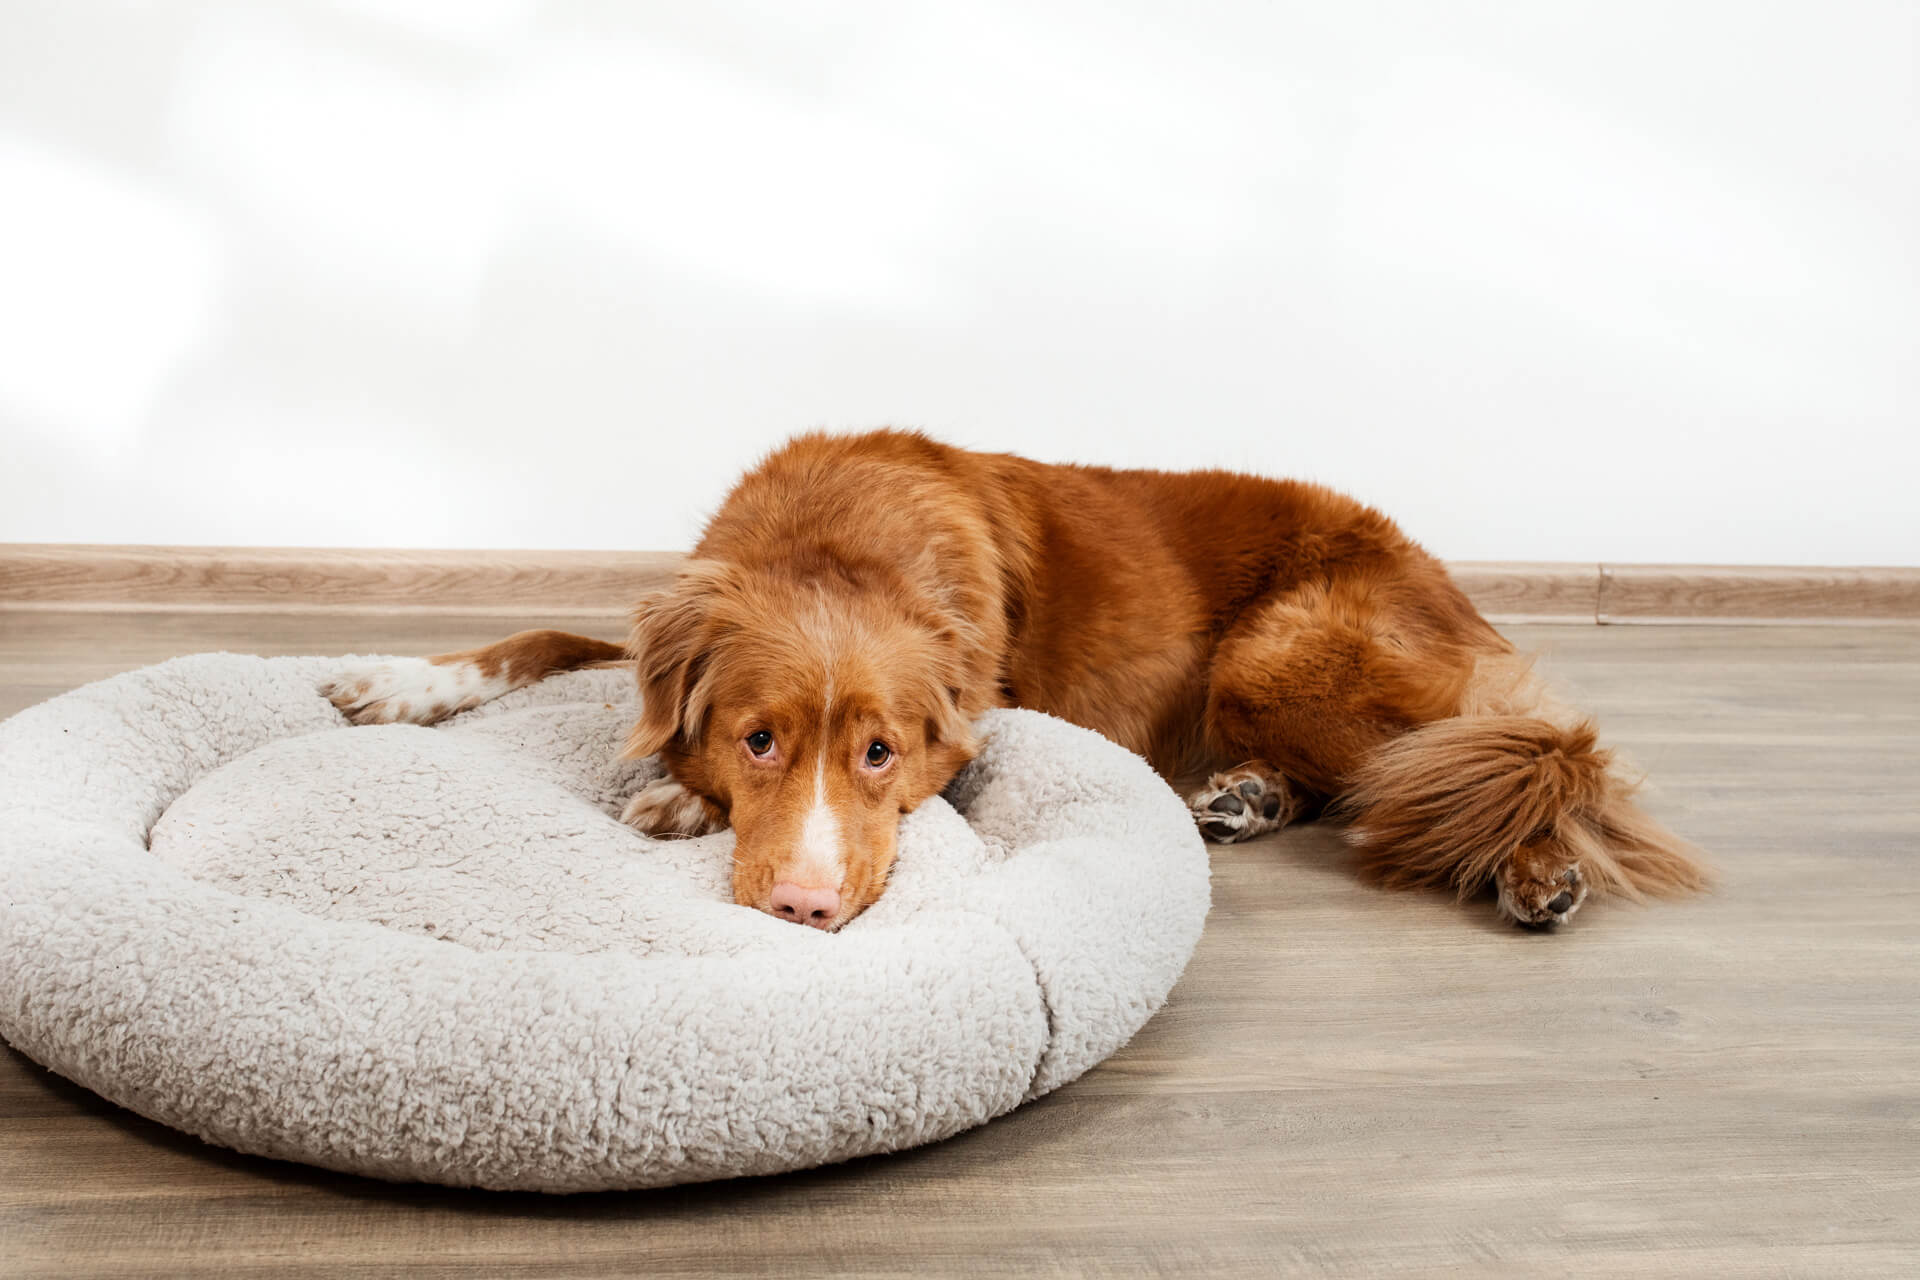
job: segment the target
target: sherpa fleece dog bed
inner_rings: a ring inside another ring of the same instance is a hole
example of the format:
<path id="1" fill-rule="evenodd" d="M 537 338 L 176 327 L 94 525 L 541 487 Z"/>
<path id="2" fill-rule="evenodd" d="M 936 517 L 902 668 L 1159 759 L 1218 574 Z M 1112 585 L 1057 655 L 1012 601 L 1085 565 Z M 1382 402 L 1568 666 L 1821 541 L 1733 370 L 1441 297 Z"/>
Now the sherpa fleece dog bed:
<path id="1" fill-rule="evenodd" d="M 1199 937 L 1209 898 L 1206 854 L 1185 807 L 1139 759 L 1089 732 L 1031 711 L 990 713 L 984 752 L 947 791 L 904 820 L 892 885 L 876 905 L 833 936 L 731 905 L 730 835 L 655 842 L 616 821 L 623 802 L 661 767 L 617 758 L 633 716 L 630 677 L 616 670 L 565 674 L 433 727 L 350 728 L 316 689 L 344 660 L 215 655 L 182 658 L 72 691 L 0 723 L 0 1032 L 33 1059 L 134 1111 L 230 1148 L 380 1177 L 554 1192 L 640 1187 L 793 1169 L 943 1139 L 1070 1081 L 1124 1044 L 1165 1000 Z"/>

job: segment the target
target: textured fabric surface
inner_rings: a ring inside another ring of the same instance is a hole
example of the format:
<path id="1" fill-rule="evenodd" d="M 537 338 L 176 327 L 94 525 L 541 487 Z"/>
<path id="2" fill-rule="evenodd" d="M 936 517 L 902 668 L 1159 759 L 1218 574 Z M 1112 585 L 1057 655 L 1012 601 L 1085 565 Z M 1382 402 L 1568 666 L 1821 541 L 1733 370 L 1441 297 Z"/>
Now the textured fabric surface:
<path id="1" fill-rule="evenodd" d="M 620 806 L 660 765 L 617 759 L 633 710 L 628 676 L 616 671 L 565 674 L 434 727 L 349 728 L 316 688 L 343 660 L 187 657 L 89 685 L 0 723 L 0 1034 L 40 1063 L 139 1113 L 232 1148 L 387 1178 L 551 1191 L 638 1187 L 800 1168 L 945 1138 L 1072 1080 L 1121 1046 L 1165 1000 L 1198 939 L 1208 905 L 1207 855 L 1184 806 L 1139 759 L 1089 732 L 1032 711 L 990 712 L 982 757 L 902 824 L 898 865 L 880 902 L 832 936 L 730 904 L 731 834 L 656 842 L 617 822 Z"/>

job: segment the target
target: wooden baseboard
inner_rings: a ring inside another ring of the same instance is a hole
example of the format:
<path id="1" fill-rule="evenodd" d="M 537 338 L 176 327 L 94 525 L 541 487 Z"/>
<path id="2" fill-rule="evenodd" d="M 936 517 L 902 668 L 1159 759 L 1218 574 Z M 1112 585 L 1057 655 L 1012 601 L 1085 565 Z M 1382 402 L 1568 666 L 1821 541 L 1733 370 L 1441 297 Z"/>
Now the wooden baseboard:
<path id="1" fill-rule="evenodd" d="M 623 616 L 637 597 L 668 582 L 684 556 L 678 553 L 574 551 L 502 551 L 126 546 L 71 544 L 0 544 L 0 608 L 313 612 L 427 612 L 445 614 L 553 613 Z"/>
<path id="2" fill-rule="evenodd" d="M 0 610 L 363 612 L 623 616 L 637 597 L 668 582 L 684 555 L 671 552 L 549 551 L 471 551 L 0 544 Z M 1449 569 L 1482 613 L 1495 621 L 1581 623 L 1920 623 L 1920 568 L 1847 568 L 1681 565 L 1620 565 L 1550 562 L 1457 562 Z"/>
<path id="3" fill-rule="evenodd" d="M 1920 567 L 1808 567 L 1653 565 L 1601 565 L 1596 620 L 1602 623 L 1743 623 L 1796 622 L 1887 623 L 1920 621 Z"/>
<path id="4" fill-rule="evenodd" d="M 1599 580 L 1598 565 L 1566 562 L 1452 562 L 1447 566 L 1454 579 L 1484 617 L 1497 622 L 1593 623 L 1596 619 L 1595 610 Z"/>

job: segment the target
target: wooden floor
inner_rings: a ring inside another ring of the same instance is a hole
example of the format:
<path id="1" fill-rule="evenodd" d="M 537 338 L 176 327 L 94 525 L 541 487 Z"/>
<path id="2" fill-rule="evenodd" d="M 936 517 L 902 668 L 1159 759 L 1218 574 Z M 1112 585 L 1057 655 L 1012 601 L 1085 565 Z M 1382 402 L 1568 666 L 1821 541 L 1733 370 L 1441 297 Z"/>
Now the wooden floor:
<path id="1" fill-rule="evenodd" d="M 1498 925 L 1488 904 L 1369 892 L 1348 877 L 1330 832 L 1311 827 L 1215 854 L 1215 906 L 1204 940 L 1166 1010 L 1110 1062 L 1058 1093 L 943 1145 L 796 1175 L 649 1193 L 549 1198 L 382 1184 L 218 1151 L 122 1111 L 0 1049 L 0 1275 L 382 1274 L 408 1264 L 497 1275 L 904 1274 L 1359 1273 L 1920 1275 L 1920 628 L 1651 627 L 1508 628 L 1591 706 L 1660 784 L 1651 806 L 1716 853 L 1725 883 L 1712 898 L 1642 910 L 1596 904 L 1555 936 Z M 429 652 L 495 638 L 525 619 L 0 612 L 0 715 L 120 669 L 191 651 L 223 648 L 266 653 Z"/>

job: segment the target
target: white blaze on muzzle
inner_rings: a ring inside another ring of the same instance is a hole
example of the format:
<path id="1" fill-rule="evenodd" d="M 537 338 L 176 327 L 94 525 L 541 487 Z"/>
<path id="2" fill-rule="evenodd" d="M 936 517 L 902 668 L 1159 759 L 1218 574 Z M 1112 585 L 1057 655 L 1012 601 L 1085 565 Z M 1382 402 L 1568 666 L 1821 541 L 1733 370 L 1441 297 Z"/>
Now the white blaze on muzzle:
<path id="1" fill-rule="evenodd" d="M 845 878 L 846 866 L 843 845 L 843 823 L 827 797 L 825 783 L 825 762 L 823 758 L 817 762 L 813 800 L 800 829 L 789 868 L 780 878 L 811 887 L 839 890 Z"/>

